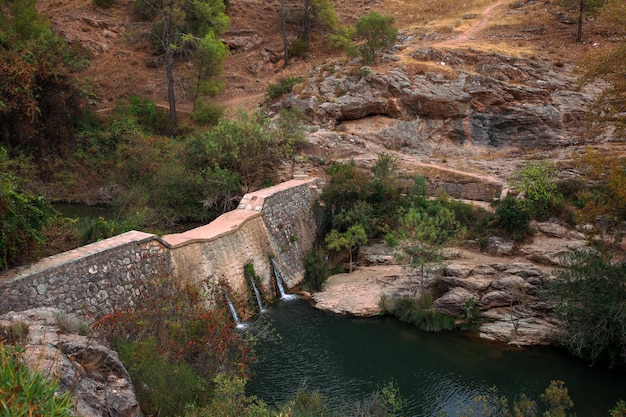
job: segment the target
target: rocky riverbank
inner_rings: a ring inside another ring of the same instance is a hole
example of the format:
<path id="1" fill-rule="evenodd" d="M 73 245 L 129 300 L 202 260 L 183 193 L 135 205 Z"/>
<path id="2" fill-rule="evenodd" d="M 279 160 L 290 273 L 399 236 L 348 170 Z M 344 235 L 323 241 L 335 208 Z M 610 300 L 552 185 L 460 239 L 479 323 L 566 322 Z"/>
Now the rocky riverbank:
<path id="1" fill-rule="evenodd" d="M 477 330 L 481 338 L 521 346 L 552 344 L 559 333 L 559 323 L 551 313 L 551 306 L 538 300 L 536 294 L 546 282 L 550 280 L 553 267 L 558 265 L 561 255 L 570 249 L 583 247 L 586 243 L 582 235 L 560 224 L 548 223 L 533 223 L 536 233 L 532 243 L 517 245 L 500 237 L 492 239 L 483 252 L 473 249 L 450 248 L 441 273 L 429 273 L 423 286 L 438 295 L 433 304 L 434 308 L 461 320 L 471 314 L 479 325 Z M 331 276 L 325 284 L 323 291 L 312 294 L 317 308 L 335 313 L 362 316 L 376 316 L 394 308 L 398 300 L 408 297 L 419 297 L 421 286 L 417 273 L 398 264 L 392 250 L 383 243 L 362 248 L 354 272 Z"/>

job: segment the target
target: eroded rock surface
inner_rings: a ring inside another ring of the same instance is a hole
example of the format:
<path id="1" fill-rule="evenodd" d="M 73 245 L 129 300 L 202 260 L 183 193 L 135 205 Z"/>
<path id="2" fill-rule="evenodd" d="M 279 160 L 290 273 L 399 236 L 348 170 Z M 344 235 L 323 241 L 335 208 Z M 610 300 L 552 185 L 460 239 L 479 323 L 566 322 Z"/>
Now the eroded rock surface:
<path id="1" fill-rule="evenodd" d="M 54 375 L 59 377 L 60 392 L 70 391 L 75 404 L 75 413 L 83 417 L 138 417 L 142 415 L 130 377 L 120 360 L 118 354 L 95 340 L 91 337 L 67 333 L 66 327 L 79 326 L 79 321 L 58 309 L 50 308 L 39 308 L 18 312 L 11 312 L 0 316 L 0 326 L 8 326 L 17 322 L 22 322 L 28 325 L 29 330 L 26 340 L 22 342 L 25 348 L 24 358 L 29 367 L 46 375 Z"/>
<path id="2" fill-rule="evenodd" d="M 437 276 L 429 272 L 424 281 L 424 289 L 435 289 L 440 296 L 432 303 L 435 309 L 462 320 L 470 314 L 479 319 L 480 324 L 479 335 L 486 339 L 517 345 L 544 345 L 552 343 L 559 334 L 559 323 L 552 315 L 550 306 L 537 301 L 535 294 L 551 277 L 549 267 L 539 266 L 519 257 L 495 257 L 464 250 L 459 253 L 456 259 L 448 260 L 442 274 Z M 321 292 L 312 294 L 317 308 L 341 314 L 364 316 L 380 315 L 384 310 L 392 311 L 398 300 L 408 297 L 419 297 L 422 285 L 421 279 L 416 272 L 393 263 L 395 258 L 390 256 L 391 250 L 382 243 L 364 248 L 359 257 L 359 266 L 350 274 L 341 274 L 330 277 Z"/>

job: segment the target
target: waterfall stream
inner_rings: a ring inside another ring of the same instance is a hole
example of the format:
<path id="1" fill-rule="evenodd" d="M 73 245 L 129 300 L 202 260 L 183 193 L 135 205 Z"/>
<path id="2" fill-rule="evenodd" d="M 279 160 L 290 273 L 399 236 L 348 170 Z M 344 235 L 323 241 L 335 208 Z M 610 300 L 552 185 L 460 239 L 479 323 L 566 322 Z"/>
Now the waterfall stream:
<path id="1" fill-rule="evenodd" d="M 259 312 L 262 313 L 266 311 L 266 309 L 264 308 L 261 295 L 256 285 L 254 278 L 250 279 L 255 296 L 257 303 L 259 307 Z"/>
<path id="2" fill-rule="evenodd" d="M 297 296 L 293 294 L 289 294 L 285 292 L 283 285 L 282 278 L 276 261 L 272 258 L 272 264 L 276 281 L 277 286 L 280 294 L 280 299 L 284 301 L 294 300 L 297 299 Z"/>
<path id="3" fill-rule="evenodd" d="M 238 315 L 235 307 L 231 299 L 226 291 L 224 290 L 223 292 L 233 319 L 235 321 L 237 329 L 238 328 L 242 328 L 246 327 L 245 323 L 241 322 L 241 321 Z"/>

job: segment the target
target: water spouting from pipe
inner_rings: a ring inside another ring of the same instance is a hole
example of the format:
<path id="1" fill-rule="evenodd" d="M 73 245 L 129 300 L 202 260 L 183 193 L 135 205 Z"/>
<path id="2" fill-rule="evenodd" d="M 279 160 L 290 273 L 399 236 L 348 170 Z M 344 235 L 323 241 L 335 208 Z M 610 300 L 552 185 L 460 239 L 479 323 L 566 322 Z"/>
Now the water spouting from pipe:
<path id="1" fill-rule="evenodd" d="M 246 327 L 245 323 L 241 322 L 235 307 L 226 290 L 224 290 L 224 295 L 232 317 L 235 323 L 237 328 L 244 328 Z"/>
<path id="2" fill-rule="evenodd" d="M 254 278 L 250 279 L 252 286 L 256 299 L 257 303 L 259 307 L 259 312 L 262 313 L 266 311 L 266 309 L 264 308 L 261 295 L 256 285 Z"/>
<path id="3" fill-rule="evenodd" d="M 280 294 L 280 299 L 284 301 L 288 301 L 297 299 L 297 296 L 293 294 L 288 294 L 285 292 L 282 280 L 282 277 L 278 268 L 276 261 L 272 258 L 272 264 L 276 281 L 277 286 Z"/>

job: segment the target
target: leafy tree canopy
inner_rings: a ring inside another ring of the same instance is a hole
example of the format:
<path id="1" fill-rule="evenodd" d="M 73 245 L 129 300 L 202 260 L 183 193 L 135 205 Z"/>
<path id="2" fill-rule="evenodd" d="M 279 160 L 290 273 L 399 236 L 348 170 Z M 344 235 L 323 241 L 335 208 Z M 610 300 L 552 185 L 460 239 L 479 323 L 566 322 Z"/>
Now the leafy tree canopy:
<path id="1" fill-rule="evenodd" d="M 604 256 L 593 252 L 574 251 L 567 256 L 565 265 L 556 271 L 556 279 L 549 283 L 546 297 L 556 302 L 556 311 L 565 324 L 562 342 L 575 355 L 593 361 L 606 361 L 613 365 L 626 366 L 626 263 L 614 263 Z"/>

